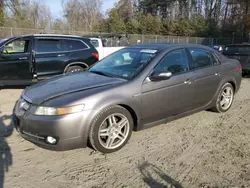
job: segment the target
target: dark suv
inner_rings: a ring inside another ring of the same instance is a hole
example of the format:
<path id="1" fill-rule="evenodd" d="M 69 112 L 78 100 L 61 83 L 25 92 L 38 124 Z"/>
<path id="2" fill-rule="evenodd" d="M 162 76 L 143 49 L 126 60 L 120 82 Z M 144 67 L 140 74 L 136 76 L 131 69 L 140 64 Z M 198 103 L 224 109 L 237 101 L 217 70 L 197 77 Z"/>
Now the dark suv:
<path id="1" fill-rule="evenodd" d="M 250 44 L 246 43 L 242 43 L 244 44 L 234 44 L 225 46 L 224 50 L 223 51 L 223 55 L 227 56 L 227 57 L 232 59 L 236 59 L 240 62 L 242 66 L 242 70 L 245 72 L 249 72 L 250 70 Z"/>
<path id="2" fill-rule="evenodd" d="M 40 34 L 36 35 L 29 35 L 14 37 L 7 39 L 0 40 L 0 86 L 15 85 L 29 85 L 40 80 L 51 77 L 55 75 L 83 70 L 94 64 L 94 63 L 98 61 L 98 53 L 91 43 L 89 39 L 77 36 L 63 35 L 51 35 Z"/>

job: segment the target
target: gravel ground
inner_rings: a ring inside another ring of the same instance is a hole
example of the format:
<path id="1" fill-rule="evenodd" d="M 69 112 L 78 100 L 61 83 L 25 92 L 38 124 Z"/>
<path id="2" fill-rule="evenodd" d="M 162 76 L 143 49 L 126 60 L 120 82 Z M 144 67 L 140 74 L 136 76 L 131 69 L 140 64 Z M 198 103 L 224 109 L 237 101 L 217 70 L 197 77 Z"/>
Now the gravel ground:
<path id="1" fill-rule="evenodd" d="M 182 119 L 141 131 L 133 134 L 128 144 L 121 150 L 115 153 L 104 155 L 87 148 L 61 152 L 56 152 L 42 149 L 23 139 L 12 129 L 10 121 L 12 108 L 22 91 L 21 89 L 6 89 L 0 91 L 0 133 L 2 137 L 0 144 L 1 155 L 0 156 L 0 188 L 4 187 L 11 188 L 19 187 L 23 188 L 40 187 L 62 188 L 115 187 L 150 187 L 154 188 L 163 187 L 174 187 L 178 188 L 187 187 L 202 187 L 206 188 L 225 187 L 237 187 L 241 188 L 250 187 L 250 79 L 243 79 L 241 88 L 235 99 L 234 103 L 230 111 L 224 114 L 220 114 L 207 111 L 204 111 Z"/>

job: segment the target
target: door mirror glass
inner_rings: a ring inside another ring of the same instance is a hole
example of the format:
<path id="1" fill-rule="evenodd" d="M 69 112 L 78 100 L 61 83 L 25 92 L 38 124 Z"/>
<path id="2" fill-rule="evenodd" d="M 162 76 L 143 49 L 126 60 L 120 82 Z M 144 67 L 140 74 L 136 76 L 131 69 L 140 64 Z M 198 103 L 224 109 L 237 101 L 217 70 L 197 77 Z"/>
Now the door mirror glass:
<path id="1" fill-rule="evenodd" d="M 148 78 L 152 81 L 157 81 L 168 80 L 172 75 L 172 73 L 168 71 L 169 72 L 163 72 L 158 74 L 154 74 L 154 73 Z"/>

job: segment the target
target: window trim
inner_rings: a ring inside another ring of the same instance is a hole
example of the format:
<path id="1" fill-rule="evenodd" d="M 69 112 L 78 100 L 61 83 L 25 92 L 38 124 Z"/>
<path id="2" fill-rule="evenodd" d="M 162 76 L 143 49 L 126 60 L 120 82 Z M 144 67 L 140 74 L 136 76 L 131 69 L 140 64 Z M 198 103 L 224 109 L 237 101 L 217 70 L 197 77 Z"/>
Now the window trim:
<path id="1" fill-rule="evenodd" d="M 214 66 L 219 65 L 221 65 L 221 63 L 220 59 L 216 53 L 215 52 L 211 52 L 214 57 L 218 62 L 218 64 L 214 64 Z"/>
<path id="2" fill-rule="evenodd" d="M 219 59 L 216 55 L 213 54 L 215 53 L 210 50 L 202 48 L 196 47 L 189 47 L 185 49 L 187 50 L 187 52 L 189 55 L 191 64 L 190 65 L 190 70 L 193 71 L 199 70 L 212 67 L 220 65 L 221 63 Z M 194 62 L 193 63 L 193 59 L 190 51 L 192 49 L 196 49 L 209 52 L 218 60 L 219 64 L 217 64 L 211 63 L 213 64 L 208 66 L 202 67 L 200 67 L 195 69 L 191 69 L 192 66 Z"/>
<path id="3" fill-rule="evenodd" d="M 181 47 L 181 48 L 174 49 L 167 52 L 159 61 L 149 73 L 146 78 L 150 76 L 154 71 L 155 69 L 167 55 L 174 51 L 179 50 L 183 50 L 185 52 L 188 63 L 188 71 L 176 73 L 171 75 L 173 76 L 172 77 L 183 74 L 188 73 L 192 71 L 190 68 L 190 60 L 186 51 L 186 48 L 185 47 Z"/>
<path id="4" fill-rule="evenodd" d="M 45 37 L 35 37 L 34 40 L 35 41 L 34 45 L 34 49 L 35 49 L 37 44 L 37 40 L 41 39 L 50 40 L 62 40 L 62 43 L 64 47 L 65 45 L 64 39 L 65 40 L 74 40 L 79 41 L 86 45 L 87 47 L 87 48 L 75 50 L 66 50 L 64 49 L 63 51 L 51 52 L 37 52 L 36 50 L 36 54 L 49 54 L 64 53 L 74 52 L 86 50 L 90 49 L 90 46 L 83 41 L 82 39 L 67 38 L 55 37 L 57 38 Z"/>

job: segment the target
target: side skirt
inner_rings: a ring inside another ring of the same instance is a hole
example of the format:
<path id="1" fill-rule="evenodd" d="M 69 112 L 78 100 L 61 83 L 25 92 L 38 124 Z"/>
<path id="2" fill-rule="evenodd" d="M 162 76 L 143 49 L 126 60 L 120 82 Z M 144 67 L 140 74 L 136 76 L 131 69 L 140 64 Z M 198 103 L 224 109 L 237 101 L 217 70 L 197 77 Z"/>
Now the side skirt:
<path id="1" fill-rule="evenodd" d="M 140 128 L 136 130 L 138 131 L 149 128 L 162 124 L 165 124 L 172 121 L 188 116 L 202 111 L 207 110 L 210 108 L 211 104 L 210 102 L 209 105 L 204 106 L 187 112 L 184 112 L 184 113 L 173 116 L 157 121 L 145 124 L 142 124 L 142 125 L 138 127 Z"/>

